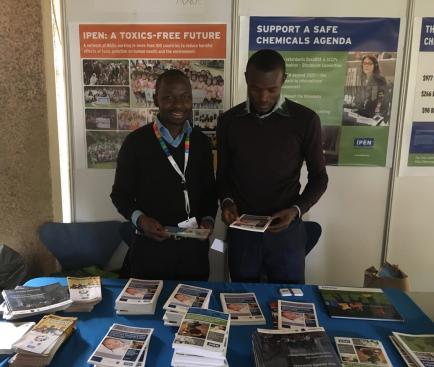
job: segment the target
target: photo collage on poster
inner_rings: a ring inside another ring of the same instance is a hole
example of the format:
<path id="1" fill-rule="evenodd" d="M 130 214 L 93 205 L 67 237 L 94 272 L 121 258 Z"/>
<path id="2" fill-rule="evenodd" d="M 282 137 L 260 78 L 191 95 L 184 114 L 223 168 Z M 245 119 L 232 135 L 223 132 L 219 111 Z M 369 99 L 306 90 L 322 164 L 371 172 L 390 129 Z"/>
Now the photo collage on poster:
<path id="1" fill-rule="evenodd" d="M 157 77 L 166 70 L 173 69 L 182 70 L 189 78 L 192 86 L 193 108 L 191 123 L 209 137 L 212 143 L 213 149 L 216 149 L 216 132 L 217 118 L 223 111 L 224 85 L 224 60 L 184 60 L 132 59 L 82 59 L 86 134 L 87 160 L 87 168 L 115 169 L 116 165 L 117 154 L 126 136 L 132 131 L 154 121 L 158 110 L 154 104 L 153 99 Z"/>

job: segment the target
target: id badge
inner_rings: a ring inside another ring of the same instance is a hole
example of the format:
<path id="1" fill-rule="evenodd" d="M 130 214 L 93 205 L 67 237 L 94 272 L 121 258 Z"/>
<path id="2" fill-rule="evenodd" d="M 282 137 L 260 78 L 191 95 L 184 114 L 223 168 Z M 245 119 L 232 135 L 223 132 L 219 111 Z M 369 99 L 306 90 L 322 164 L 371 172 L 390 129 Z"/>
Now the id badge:
<path id="1" fill-rule="evenodd" d="M 178 222 L 178 227 L 181 228 L 198 228 L 198 224 L 196 219 L 197 218 L 193 217 L 186 220 L 179 223 Z"/>

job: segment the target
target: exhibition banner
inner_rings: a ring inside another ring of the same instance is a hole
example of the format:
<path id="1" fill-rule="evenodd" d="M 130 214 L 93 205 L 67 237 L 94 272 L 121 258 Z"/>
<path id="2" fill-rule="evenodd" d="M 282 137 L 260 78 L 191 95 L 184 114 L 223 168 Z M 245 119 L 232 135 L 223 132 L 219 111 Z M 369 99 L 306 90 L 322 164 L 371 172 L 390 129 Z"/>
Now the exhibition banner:
<path id="1" fill-rule="evenodd" d="M 400 18 L 393 18 L 277 17 L 250 17 L 249 50 L 250 55 L 259 49 L 270 48 L 280 52 L 286 62 L 287 77 L 282 90 L 283 95 L 316 111 L 321 118 L 323 139 L 323 148 L 327 164 L 385 166 L 386 162 L 390 125 L 395 122 L 390 119 L 392 106 L 394 102 L 393 89 L 395 80 Z"/>
<path id="2" fill-rule="evenodd" d="M 218 115 L 223 112 L 223 102 L 225 90 L 224 72 L 226 55 L 226 24 L 80 24 L 80 59 L 82 70 L 82 103 L 86 132 L 87 168 L 113 169 L 116 165 L 117 154 L 124 139 L 129 132 L 154 121 L 158 111 L 153 100 L 157 77 L 167 69 L 180 69 L 190 78 L 193 97 L 193 111 L 190 123 L 197 127 L 208 136 L 215 148 L 215 133 Z"/>
<path id="3" fill-rule="evenodd" d="M 408 166 L 415 166 L 430 167 L 434 166 L 434 71 L 433 67 L 434 63 L 434 18 L 422 18 L 421 22 L 419 52 L 417 56 L 418 63 L 416 77 L 416 84 L 414 96 L 413 116 L 408 161 Z"/>

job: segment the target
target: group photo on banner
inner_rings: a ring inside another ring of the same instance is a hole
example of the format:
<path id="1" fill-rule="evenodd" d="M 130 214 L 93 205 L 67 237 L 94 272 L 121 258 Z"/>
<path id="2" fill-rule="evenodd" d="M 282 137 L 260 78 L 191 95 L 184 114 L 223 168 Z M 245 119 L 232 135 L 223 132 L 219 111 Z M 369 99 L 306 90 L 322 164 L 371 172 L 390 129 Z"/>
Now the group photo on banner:
<path id="1" fill-rule="evenodd" d="M 192 125 L 198 127 L 210 140 L 215 150 L 216 144 L 216 128 L 218 116 L 223 112 L 226 38 L 226 26 L 221 24 L 201 25 L 188 24 L 116 25 L 87 25 L 80 25 L 80 48 L 82 76 L 84 117 L 86 132 L 87 168 L 115 169 L 116 165 L 116 158 L 123 141 L 129 132 L 154 121 L 158 110 L 153 101 L 158 76 L 167 70 L 174 69 L 183 71 L 189 79 L 192 87 L 193 104 Z"/>

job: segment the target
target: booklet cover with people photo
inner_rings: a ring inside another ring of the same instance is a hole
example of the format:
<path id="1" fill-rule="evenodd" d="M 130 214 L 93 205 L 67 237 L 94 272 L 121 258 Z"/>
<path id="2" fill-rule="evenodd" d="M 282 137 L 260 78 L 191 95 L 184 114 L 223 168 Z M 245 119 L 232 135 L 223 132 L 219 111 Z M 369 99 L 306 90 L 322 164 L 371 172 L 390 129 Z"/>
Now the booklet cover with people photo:
<path id="1" fill-rule="evenodd" d="M 359 288 L 345 287 L 323 286 L 318 286 L 319 291 L 328 311 L 329 316 L 333 318 L 346 318 L 391 321 L 403 321 L 403 319 L 396 309 L 387 298 L 381 289 L 375 288 Z"/>
<path id="2" fill-rule="evenodd" d="M 176 353 L 185 353 L 200 356 L 207 357 L 211 359 L 224 360 L 226 356 L 228 338 L 231 321 L 230 317 L 227 313 L 211 310 L 191 307 L 185 315 L 177 332 L 172 346 Z"/>
<path id="3" fill-rule="evenodd" d="M 266 321 L 258 302 L 255 293 L 251 292 L 246 293 L 219 293 L 223 311 L 231 315 L 231 321 L 233 325 L 264 325 Z"/>
<path id="4" fill-rule="evenodd" d="M 114 323 L 109 330 L 90 357 L 88 363 L 98 366 L 103 366 L 132 367 L 137 365 L 141 356 L 144 352 L 146 347 L 149 345 L 149 341 L 154 329 L 150 328 L 144 328 L 128 326 Z"/>
<path id="5" fill-rule="evenodd" d="M 55 315 L 45 315 L 37 324 L 18 341 L 12 345 L 16 353 L 9 362 L 11 366 L 44 366 L 49 365 L 55 354 L 60 347 L 64 342 L 72 333 L 76 327 L 77 318 L 73 317 L 63 317 Z"/>
<path id="6" fill-rule="evenodd" d="M 315 305 L 314 303 L 296 302 L 278 300 L 278 328 L 281 329 L 296 329 L 294 330 L 305 329 L 311 327 L 318 327 L 319 325 Z"/>
<path id="7" fill-rule="evenodd" d="M 91 303 L 95 302 L 95 303 L 99 302 L 102 298 L 101 291 L 101 280 L 99 276 L 93 277 L 67 277 L 67 281 L 70 295 L 70 298 L 75 302 Z"/>
<path id="8" fill-rule="evenodd" d="M 371 367 L 375 366 L 382 367 L 393 367 L 382 344 L 379 340 L 361 338 L 341 337 L 335 337 L 335 342 L 343 367 L 348 367 L 352 366 L 357 367 Z"/>
<path id="9" fill-rule="evenodd" d="M 99 276 L 92 277 L 67 277 L 67 281 L 71 300 L 74 302 L 65 312 L 88 312 L 92 311 L 95 305 L 99 303 L 102 299 L 101 280 Z"/>
<path id="10" fill-rule="evenodd" d="M 166 228 L 165 226 L 165 230 L 169 235 L 170 236 L 176 238 L 193 238 L 197 239 L 204 240 L 208 238 L 211 232 L 211 230 L 206 228 L 182 228 L 174 226 L 167 226 Z"/>
<path id="11" fill-rule="evenodd" d="M 157 301 L 163 287 L 163 280 L 146 280 L 130 278 L 115 301 L 115 309 L 117 310 L 117 314 L 154 314 Z"/>
<path id="12" fill-rule="evenodd" d="M 268 216 L 259 216 L 246 214 L 242 214 L 239 219 L 230 224 L 230 227 L 238 229 L 243 230 L 258 232 L 265 232 L 268 227 L 272 221 L 272 217 Z"/>
<path id="13" fill-rule="evenodd" d="M 212 291 L 211 289 L 198 287 L 193 286 L 180 283 L 174 290 L 164 305 L 162 309 L 181 312 L 185 313 L 188 308 L 192 307 L 207 308 Z"/>

